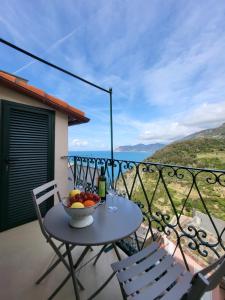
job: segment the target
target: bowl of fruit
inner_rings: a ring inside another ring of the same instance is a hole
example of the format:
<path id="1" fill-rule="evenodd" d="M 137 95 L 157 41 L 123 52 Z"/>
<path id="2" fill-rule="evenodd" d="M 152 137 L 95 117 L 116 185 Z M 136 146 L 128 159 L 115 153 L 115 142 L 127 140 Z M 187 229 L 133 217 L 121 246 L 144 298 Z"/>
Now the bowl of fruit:
<path id="1" fill-rule="evenodd" d="M 70 196 L 63 199 L 62 202 L 65 212 L 70 216 L 70 220 L 69 222 L 72 227 L 77 228 L 82 228 L 88 226 L 92 224 L 94 220 L 92 216 L 96 208 L 99 204 L 100 202 L 100 198 L 97 194 L 86 192 L 82 192 L 78 189 L 70 191 L 69 195 Z"/>

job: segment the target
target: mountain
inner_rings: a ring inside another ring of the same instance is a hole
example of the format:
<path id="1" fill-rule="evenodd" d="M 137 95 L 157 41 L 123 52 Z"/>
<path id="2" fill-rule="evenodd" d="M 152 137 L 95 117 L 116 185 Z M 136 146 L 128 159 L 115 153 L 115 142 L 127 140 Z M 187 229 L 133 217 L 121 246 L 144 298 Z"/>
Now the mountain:
<path id="1" fill-rule="evenodd" d="M 188 140 L 198 138 L 210 138 L 225 139 L 225 123 L 222 124 L 222 125 L 216 128 L 209 129 L 203 130 L 199 132 L 189 135 L 183 138 L 182 140 Z"/>
<path id="2" fill-rule="evenodd" d="M 225 146 L 225 139 L 205 138 L 201 137 L 190 140 L 181 141 L 173 143 L 156 152 L 150 157 L 145 160 L 150 161 L 163 163 L 168 164 L 174 164 L 186 166 L 202 168 L 225 169 L 225 156 L 224 152 Z"/>
<path id="3" fill-rule="evenodd" d="M 136 169 L 128 170 L 118 182 L 123 192 L 124 179 L 130 192 L 132 190 L 132 200 L 141 201 L 144 206 L 147 207 L 146 200 L 146 194 L 152 202 L 151 207 L 153 211 L 159 211 L 173 215 L 174 211 L 171 205 L 170 199 L 167 195 L 168 191 L 174 205 L 178 211 L 187 216 L 192 217 L 194 211 L 198 211 L 206 214 L 205 205 L 212 216 L 225 221 L 225 193 L 223 177 L 221 174 L 219 177 L 220 183 L 215 181 L 218 180 L 213 173 L 200 172 L 196 178 L 192 187 L 193 178 L 189 171 L 179 170 L 177 174 L 173 173 L 171 168 L 163 168 L 162 171 L 164 181 L 159 180 L 158 174 L 153 166 L 152 172 L 145 172 L 142 167 L 139 173 L 142 183 L 137 179 L 134 185 L 135 173 Z M 205 130 L 188 136 L 184 139 L 172 143 L 157 151 L 143 161 L 155 162 L 159 163 L 194 167 L 199 168 L 203 168 L 225 170 L 225 123 L 216 128 Z M 165 183 L 168 189 L 166 194 L 165 187 Z M 185 208 L 183 211 L 184 201 L 186 201 Z M 144 183 L 145 191 L 143 191 L 142 185 Z M 185 200 L 188 194 L 188 201 Z M 202 199 L 204 199 L 204 206 L 202 200 Z M 201 198 L 199 195 L 200 190 Z"/>
<path id="4" fill-rule="evenodd" d="M 139 167 L 139 177 L 136 176 L 136 168 L 130 169 L 121 176 L 117 183 L 118 190 L 124 191 L 124 181 L 125 181 L 129 191 L 132 191 L 131 199 L 141 202 L 145 208 L 149 207 L 146 201 L 147 196 L 153 213 L 159 212 L 172 216 L 174 215 L 174 209 L 171 205 L 171 199 L 178 212 L 182 212 L 182 215 L 192 217 L 194 212 L 201 212 L 207 216 L 206 206 L 212 217 L 225 221 L 225 208 L 224 201 L 225 197 L 224 180 L 222 175 L 219 176 L 220 183 L 215 181 L 218 180 L 213 173 L 199 172 L 198 177 L 193 177 L 189 171 L 179 169 L 178 173 L 173 172 L 171 168 L 164 168 L 160 169 L 164 179 L 159 180 L 159 173 L 154 166 L 150 172 L 146 172 L 144 167 Z M 143 161 L 156 162 L 164 164 L 168 164 L 204 168 L 225 170 L 225 123 L 219 127 L 202 131 L 170 144 L 157 151 L 151 156 Z M 166 184 L 167 190 L 164 189 Z M 145 189 L 143 191 L 143 184 Z"/>
<path id="5" fill-rule="evenodd" d="M 156 152 L 150 157 L 145 160 L 169 164 L 174 164 L 194 167 L 205 168 L 221 169 L 225 169 L 225 156 L 224 152 L 225 146 L 225 123 L 220 126 L 216 128 L 204 130 L 193 134 L 186 137 L 181 140 L 172 143 L 166 146 L 162 149 Z"/>
<path id="6" fill-rule="evenodd" d="M 128 145 L 124 146 L 120 146 L 114 150 L 116 151 L 127 152 L 131 151 L 132 152 L 144 151 L 148 152 L 149 151 L 153 152 L 158 150 L 164 147 L 166 145 L 164 144 L 156 143 L 154 144 L 150 144 L 146 145 L 144 144 Z"/>

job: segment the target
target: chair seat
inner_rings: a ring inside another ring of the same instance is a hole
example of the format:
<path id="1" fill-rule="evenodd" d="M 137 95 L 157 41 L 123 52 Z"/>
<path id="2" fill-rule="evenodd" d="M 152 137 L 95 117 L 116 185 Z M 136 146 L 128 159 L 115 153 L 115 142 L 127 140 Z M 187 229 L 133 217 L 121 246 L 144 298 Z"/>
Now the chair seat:
<path id="1" fill-rule="evenodd" d="M 186 271 L 183 266 L 175 262 L 174 258 L 170 255 L 162 248 L 160 248 L 159 243 L 153 242 L 152 244 L 134 255 L 116 263 L 112 264 L 112 269 L 117 273 L 117 277 L 119 282 L 127 297 L 133 300 L 148 300 L 160 297 L 160 299 L 179 299 L 188 291 L 191 286 L 192 274 Z"/>

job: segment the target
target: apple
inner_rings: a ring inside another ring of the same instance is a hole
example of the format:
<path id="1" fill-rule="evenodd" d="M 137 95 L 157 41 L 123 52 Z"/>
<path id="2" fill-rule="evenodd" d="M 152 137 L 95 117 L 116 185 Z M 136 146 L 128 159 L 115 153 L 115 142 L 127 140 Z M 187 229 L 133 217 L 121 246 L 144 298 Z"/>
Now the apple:
<path id="1" fill-rule="evenodd" d="M 69 193 L 69 197 L 72 197 L 78 194 L 80 194 L 80 190 L 76 189 L 75 190 L 71 190 Z"/>
<path id="2" fill-rule="evenodd" d="M 69 201 L 71 204 L 75 202 L 76 202 L 76 196 L 71 196 L 73 197 L 69 197 Z"/>
<path id="3" fill-rule="evenodd" d="M 97 203 L 100 199 L 100 197 L 98 195 L 94 194 L 93 193 L 93 197 L 92 197 L 95 202 Z"/>

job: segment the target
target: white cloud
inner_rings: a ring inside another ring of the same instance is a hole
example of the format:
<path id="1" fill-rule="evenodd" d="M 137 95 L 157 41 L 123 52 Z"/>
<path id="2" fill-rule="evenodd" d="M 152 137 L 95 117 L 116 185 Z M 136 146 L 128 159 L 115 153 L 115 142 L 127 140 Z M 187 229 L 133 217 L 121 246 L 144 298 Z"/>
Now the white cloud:
<path id="1" fill-rule="evenodd" d="M 154 143 L 157 142 L 169 143 L 182 138 L 193 133 L 206 129 L 216 127 L 220 125 L 225 122 L 225 101 L 220 103 L 204 103 L 199 105 L 184 112 L 171 116 L 167 118 L 159 119 L 149 122 L 145 122 L 132 118 L 125 114 L 120 114 L 115 117 L 116 126 L 124 126 L 123 131 L 130 132 L 135 132 L 137 139 L 142 142 Z"/>
<path id="2" fill-rule="evenodd" d="M 0 23 L 2 28 L 3 26 L 10 35 L 11 35 L 16 39 L 22 39 L 23 35 L 18 31 L 16 27 L 12 26 L 6 19 L 1 16 L 0 17 Z"/>
<path id="3" fill-rule="evenodd" d="M 198 126 L 205 129 L 206 128 L 216 127 L 217 126 L 224 122 L 225 122 L 225 102 L 222 102 L 218 103 L 204 103 L 192 110 L 183 118 L 183 124 L 187 126 Z"/>
<path id="4" fill-rule="evenodd" d="M 79 29 L 75 28 L 67 34 L 62 37 L 58 39 L 44 51 L 44 54 L 48 53 L 48 54 L 50 53 L 58 47 L 63 43 L 73 36 L 77 31 Z M 24 65 L 15 71 L 14 74 L 17 74 L 22 71 L 34 64 L 36 62 L 37 62 L 36 60 L 32 60 L 32 61 Z"/>
<path id="5" fill-rule="evenodd" d="M 178 115 L 166 120 L 158 121 L 143 125 L 143 129 L 140 133 L 140 139 L 147 140 L 151 140 L 165 142 L 171 142 L 175 140 L 179 139 L 191 134 L 205 129 L 212 128 L 219 126 L 225 122 L 225 102 L 221 103 L 211 104 L 207 103 L 203 104 L 195 108 Z"/>
<path id="6" fill-rule="evenodd" d="M 95 135 L 91 136 L 89 130 L 89 133 L 83 132 L 83 135 L 87 137 L 89 135 L 88 139 L 81 139 L 77 138 L 73 139 L 69 142 L 69 150 L 72 151 L 91 151 L 95 150 L 100 151 L 105 151 L 109 149 L 110 147 L 110 141 L 109 137 L 108 137 L 103 140 L 102 141 L 101 136 L 99 139 L 94 136 Z M 70 134 L 73 135 L 73 133 Z"/>
<path id="7" fill-rule="evenodd" d="M 200 46 L 202 49 L 198 51 L 193 49 L 175 58 L 170 57 L 167 62 L 163 61 L 153 68 L 145 71 L 143 84 L 146 97 L 149 103 L 153 103 L 159 105 L 181 105 L 185 103 L 194 103 L 204 101 L 220 101 L 225 99 L 225 90 L 222 84 L 222 79 L 225 74 L 224 63 L 225 65 L 225 57 L 223 49 L 225 44 L 225 40 L 221 39 L 212 46 L 205 47 L 203 42 Z"/>
<path id="8" fill-rule="evenodd" d="M 71 142 L 71 146 L 74 147 L 84 147 L 88 145 L 88 141 L 84 140 L 77 139 L 73 139 Z"/>
<path id="9" fill-rule="evenodd" d="M 219 9 L 208 2 L 201 6 L 196 3 L 186 2 L 186 5 L 176 14 L 174 30 L 171 31 L 166 40 L 160 59 L 156 61 L 154 65 L 146 68 L 144 74 L 143 87 L 145 92 L 145 96 L 149 103 L 162 106 L 169 105 L 177 105 L 181 106 L 188 103 L 192 103 L 210 101 L 221 101 L 225 99 L 225 91 L 223 81 L 225 73 L 225 51 L 224 53 L 225 38 L 224 31 L 221 26 L 224 15 L 224 4 Z"/>
<path id="10" fill-rule="evenodd" d="M 163 142 L 167 143 L 183 137 L 192 133 L 193 133 L 193 128 L 191 128 L 187 126 L 185 126 L 178 122 L 162 121 L 158 122 L 147 124 L 146 128 L 140 135 L 140 139 L 145 141 L 158 142 Z"/>

